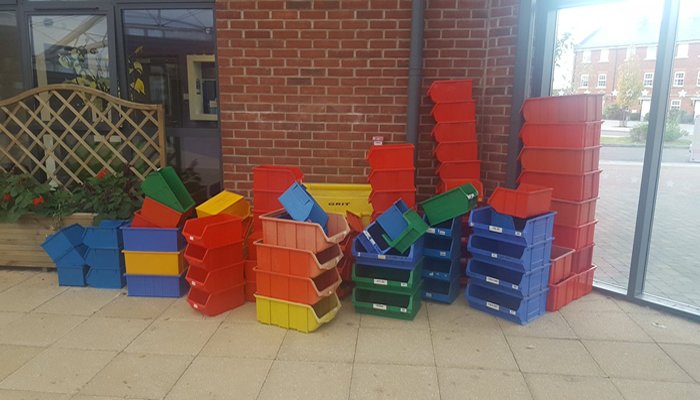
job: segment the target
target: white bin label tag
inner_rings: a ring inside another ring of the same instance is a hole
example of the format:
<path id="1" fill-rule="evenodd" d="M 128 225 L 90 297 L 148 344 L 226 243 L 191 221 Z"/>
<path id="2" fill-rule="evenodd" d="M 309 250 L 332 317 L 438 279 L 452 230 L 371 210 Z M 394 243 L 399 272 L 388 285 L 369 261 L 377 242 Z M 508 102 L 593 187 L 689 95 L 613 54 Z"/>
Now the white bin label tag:
<path id="1" fill-rule="evenodd" d="M 388 285 L 388 281 L 383 279 L 374 279 L 374 284 L 378 285 L 382 285 L 384 286 Z"/>
<path id="2" fill-rule="evenodd" d="M 433 298 L 431 297 L 433 296 L 431 292 L 425 292 L 425 296 L 429 298 Z"/>
<path id="3" fill-rule="evenodd" d="M 402 282 L 400 284 L 401 287 L 408 287 L 408 283 Z"/>
<path id="4" fill-rule="evenodd" d="M 385 260 L 386 258 L 386 256 L 384 255 L 377 255 L 377 259 L 381 260 Z"/>
<path id="5" fill-rule="evenodd" d="M 497 233 L 502 233 L 503 231 L 503 229 L 501 227 L 495 226 L 490 225 L 489 227 L 489 231 Z"/>
<path id="6" fill-rule="evenodd" d="M 519 285 L 513 284 L 512 285 L 512 289 L 517 290 L 519 289 Z"/>
<path id="7" fill-rule="evenodd" d="M 490 302 L 487 301 L 486 304 L 487 307 L 498 311 L 500 310 L 500 306 L 497 304 Z"/>
<path id="8" fill-rule="evenodd" d="M 500 284 L 500 280 L 498 279 L 487 276 L 486 279 L 487 282 L 493 284 L 498 285 Z"/>
<path id="9" fill-rule="evenodd" d="M 491 257 L 494 258 L 498 258 L 498 254 L 496 253 L 491 253 Z"/>
<path id="10" fill-rule="evenodd" d="M 438 230 L 438 234 L 444 236 L 446 235 L 446 232 L 444 230 L 440 230 L 439 232 Z"/>
<path id="11" fill-rule="evenodd" d="M 403 313 L 407 313 L 408 310 L 405 308 L 400 308 L 400 312 Z"/>
<path id="12" fill-rule="evenodd" d="M 447 253 L 443 251 L 441 251 L 440 254 L 440 256 L 445 257 L 447 256 Z"/>
<path id="13" fill-rule="evenodd" d="M 431 234 L 435 234 L 436 232 L 435 228 L 429 228 L 427 231 L 427 233 Z"/>
<path id="14" fill-rule="evenodd" d="M 383 304 L 379 304 L 373 303 L 373 308 L 376 309 L 385 311 L 387 308 L 387 306 Z"/>
<path id="15" fill-rule="evenodd" d="M 522 237 L 523 234 L 521 233 L 523 232 L 517 231 L 515 232 L 515 236 Z"/>
<path id="16" fill-rule="evenodd" d="M 194 236 L 189 236 L 190 241 L 193 241 L 194 240 Z"/>
<path id="17" fill-rule="evenodd" d="M 516 315 L 516 312 L 514 310 L 510 310 L 509 313 L 514 316 Z"/>

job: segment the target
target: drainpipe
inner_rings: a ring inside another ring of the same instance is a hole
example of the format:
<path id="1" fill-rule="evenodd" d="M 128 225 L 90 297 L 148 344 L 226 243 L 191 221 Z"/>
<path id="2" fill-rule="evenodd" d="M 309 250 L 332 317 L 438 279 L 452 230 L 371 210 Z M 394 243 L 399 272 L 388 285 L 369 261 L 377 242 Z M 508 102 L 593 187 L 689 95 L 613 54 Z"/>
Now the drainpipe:
<path id="1" fill-rule="evenodd" d="M 418 140 L 418 134 L 420 119 L 420 107 L 422 83 L 423 45 L 424 22 L 425 0 L 412 0 L 411 33 L 409 69 L 408 92 L 407 125 L 406 138 L 407 142 L 412 144 L 417 148 Z M 415 157 L 419 154 L 416 150 Z"/>

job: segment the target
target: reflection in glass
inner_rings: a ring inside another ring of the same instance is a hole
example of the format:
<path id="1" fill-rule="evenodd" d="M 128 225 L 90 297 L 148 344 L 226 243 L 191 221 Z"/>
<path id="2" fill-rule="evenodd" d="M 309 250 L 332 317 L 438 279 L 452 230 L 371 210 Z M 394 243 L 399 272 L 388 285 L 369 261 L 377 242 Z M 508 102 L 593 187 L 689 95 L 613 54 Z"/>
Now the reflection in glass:
<path id="1" fill-rule="evenodd" d="M 5 99 L 13 96 L 21 92 L 23 87 L 22 80 L 21 59 L 19 35 L 16 23 L 16 13 L 0 11 L 0 37 L 3 44 L 0 53 L 0 99 Z"/>

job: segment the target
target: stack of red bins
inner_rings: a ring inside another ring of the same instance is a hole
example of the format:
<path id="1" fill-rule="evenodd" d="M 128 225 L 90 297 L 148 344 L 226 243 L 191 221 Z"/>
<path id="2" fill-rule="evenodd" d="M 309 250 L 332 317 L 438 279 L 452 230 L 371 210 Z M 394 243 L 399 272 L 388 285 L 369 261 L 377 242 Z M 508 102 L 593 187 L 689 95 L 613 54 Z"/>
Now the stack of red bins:
<path id="1" fill-rule="evenodd" d="M 211 216 L 188 220 L 183 229 L 183 235 L 188 243 L 184 255 L 189 264 L 189 268 L 186 277 L 191 287 L 187 299 L 188 303 L 196 310 L 208 316 L 213 316 L 242 305 L 245 301 L 245 295 L 243 238 L 244 236 L 242 220 L 238 217 L 226 214 L 220 214 Z"/>
<path id="2" fill-rule="evenodd" d="M 261 215 L 283 208 L 277 199 L 295 182 L 302 183 L 303 173 L 298 167 L 277 165 L 261 165 L 253 168 L 253 224 L 252 231 L 246 237 L 247 258 L 245 271 L 246 289 L 246 301 L 255 302 L 256 282 L 256 274 L 252 271 L 256 265 L 257 253 L 253 243 L 262 238 L 262 226 Z"/>
<path id="3" fill-rule="evenodd" d="M 441 193 L 467 183 L 473 184 L 482 197 L 483 189 L 480 179 L 480 162 L 478 156 L 478 143 L 476 137 L 476 104 L 472 97 L 472 80 L 448 80 L 433 82 L 428 92 L 435 105 L 432 112 L 436 125 L 431 133 L 437 143 L 433 154 L 440 164 L 437 171 L 440 181 L 436 192 Z"/>
<path id="4" fill-rule="evenodd" d="M 375 145 L 370 148 L 367 157 L 370 168 L 369 182 L 372 189 L 369 200 L 373 208 L 372 220 L 392 206 L 399 199 L 403 200 L 410 208 L 414 208 L 416 191 L 415 184 L 414 149 L 413 144 L 394 144 L 392 145 Z"/>
<path id="5" fill-rule="evenodd" d="M 525 122 L 521 130 L 521 138 L 524 144 L 520 159 L 522 170 L 519 182 L 553 188 L 552 210 L 557 212 L 554 229 L 554 245 L 574 250 L 571 262 L 571 274 L 560 281 L 551 284 L 551 296 L 561 295 L 561 300 L 556 301 L 552 298 L 551 310 L 560 308 L 572 300 L 579 298 L 591 291 L 595 267 L 592 263 L 594 243 L 594 233 L 597 222 L 595 212 L 601 172 L 599 168 L 600 136 L 602 121 L 602 95 L 574 95 L 527 99 L 522 109 Z M 553 258 L 564 255 L 566 250 L 561 250 L 561 254 L 553 254 Z"/>

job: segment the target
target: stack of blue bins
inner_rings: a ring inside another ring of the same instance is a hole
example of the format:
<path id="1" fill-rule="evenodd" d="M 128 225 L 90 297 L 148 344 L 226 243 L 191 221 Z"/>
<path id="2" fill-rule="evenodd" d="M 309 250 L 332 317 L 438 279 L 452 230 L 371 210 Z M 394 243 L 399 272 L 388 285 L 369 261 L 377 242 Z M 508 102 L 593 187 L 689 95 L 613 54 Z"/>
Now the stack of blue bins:
<path id="1" fill-rule="evenodd" d="M 95 288 L 114 289 L 122 288 L 126 284 L 124 259 L 122 254 L 123 242 L 120 227 L 128 223 L 128 221 L 122 220 L 103 220 L 97 226 L 85 228 L 82 242 L 87 248 L 85 262 L 89 268 L 86 277 L 86 281 L 87 285 Z"/>
<path id="2" fill-rule="evenodd" d="M 492 207 L 483 207 L 471 211 L 469 224 L 473 231 L 468 243 L 468 251 L 473 255 L 466 268 L 470 280 L 464 296 L 472 307 L 502 318 L 525 325 L 545 313 L 549 277 L 550 259 L 553 237 L 554 212 L 547 213 L 527 219 L 522 219 L 498 213 Z"/>
<path id="3" fill-rule="evenodd" d="M 85 286 L 88 269 L 85 260 L 86 247 L 82 242 L 84 232 L 84 228 L 76 223 L 63 228 L 51 235 L 43 242 L 42 247 L 54 263 L 57 269 L 59 286 Z"/>
<path id="4" fill-rule="evenodd" d="M 422 294 L 423 299 L 449 304 L 453 303 L 459 293 L 460 267 L 462 226 L 461 221 L 463 216 L 460 216 L 430 227 L 426 233 L 424 247 L 424 262 L 422 275 L 424 279 Z"/>

